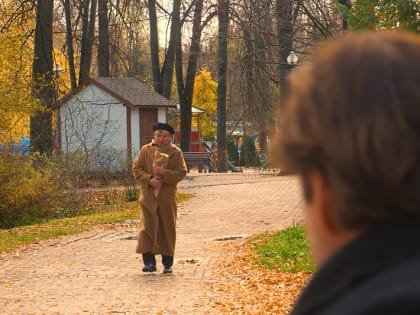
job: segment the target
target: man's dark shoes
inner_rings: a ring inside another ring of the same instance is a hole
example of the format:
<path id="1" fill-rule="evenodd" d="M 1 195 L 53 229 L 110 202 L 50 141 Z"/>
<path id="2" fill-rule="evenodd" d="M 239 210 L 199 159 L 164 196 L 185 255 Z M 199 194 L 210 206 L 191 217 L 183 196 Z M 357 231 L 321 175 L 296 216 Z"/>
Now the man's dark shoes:
<path id="1" fill-rule="evenodd" d="M 153 253 L 149 252 L 145 253 L 142 253 L 143 260 L 144 266 L 142 269 L 143 272 L 154 272 L 157 270 L 156 267 L 156 263 L 155 256 Z"/>
<path id="2" fill-rule="evenodd" d="M 174 260 L 174 256 L 162 255 L 162 263 L 164 267 L 162 272 L 163 274 L 172 273 L 172 267 Z"/>
<path id="3" fill-rule="evenodd" d="M 163 274 L 172 273 L 172 269 L 171 266 L 167 266 L 169 267 L 164 266 L 163 271 L 162 270 Z"/>
<path id="4" fill-rule="evenodd" d="M 142 269 L 142 272 L 154 272 L 158 269 L 156 269 L 156 265 L 151 263 L 147 264 L 145 264 Z"/>

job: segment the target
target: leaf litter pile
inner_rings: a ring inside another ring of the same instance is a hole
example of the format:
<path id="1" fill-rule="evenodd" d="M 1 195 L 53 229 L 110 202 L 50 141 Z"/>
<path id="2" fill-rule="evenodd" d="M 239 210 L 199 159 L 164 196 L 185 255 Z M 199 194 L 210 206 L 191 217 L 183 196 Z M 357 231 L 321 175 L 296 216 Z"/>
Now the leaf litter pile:
<path id="1" fill-rule="evenodd" d="M 260 266 L 255 263 L 254 254 L 251 247 L 247 245 L 243 242 L 230 242 L 223 245 L 223 249 L 224 257 L 219 257 L 212 268 L 212 274 L 206 281 L 206 285 L 208 289 L 209 300 L 212 308 L 219 310 L 224 314 L 288 314 L 302 289 L 307 284 L 312 272 L 286 272 L 278 270 L 269 270 Z"/>

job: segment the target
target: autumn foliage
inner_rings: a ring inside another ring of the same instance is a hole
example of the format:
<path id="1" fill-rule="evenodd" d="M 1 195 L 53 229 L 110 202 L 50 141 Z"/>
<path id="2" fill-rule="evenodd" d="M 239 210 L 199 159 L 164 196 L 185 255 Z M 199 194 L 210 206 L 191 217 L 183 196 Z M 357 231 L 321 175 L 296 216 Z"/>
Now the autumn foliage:
<path id="1" fill-rule="evenodd" d="M 201 130 L 203 138 L 207 140 L 214 139 L 216 135 L 216 125 L 215 120 L 217 109 L 217 82 L 211 78 L 211 73 L 206 69 L 202 69 L 197 76 L 195 80 L 194 91 L 193 96 L 193 100 L 192 104 L 196 107 L 201 109 L 205 111 L 202 116 L 201 121 Z"/>
<path id="2" fill-rule="evenodd" d="M 0 42 L 0 48 L 1 52 L 0 57 L 0 100 L 0 143 L 4 143 L 12 140 L 16 141 L 23 135 L 29 136 L 29 116 L 37 107 L 37 101 L 31 96 L 31 79 L 33 55 L 31 38 L 27 34 L 32 31 L 34 24 L 34 20 L 31 15 L 30 4 L 22 5 L 21 11 L 19 11 L 19 2 L 6 0 L 0 4 L 0 19 L 1 23 Z M 26 12 L 18 18 L 17 17 L 18 12 Z"/>
<path id="3" fill-rule="evenodd" d="M 55 165 L 37 154 L 34 154 L 27 157 L 21 154 L 15 154 L 6 149 L 0 152 L 0 228 L 9 228 L 17 225 L 28 224 L 48 216 L 57 209 L 59 202 L 59 190 L 64 183 L 60 181 L 60 172 Z"/>

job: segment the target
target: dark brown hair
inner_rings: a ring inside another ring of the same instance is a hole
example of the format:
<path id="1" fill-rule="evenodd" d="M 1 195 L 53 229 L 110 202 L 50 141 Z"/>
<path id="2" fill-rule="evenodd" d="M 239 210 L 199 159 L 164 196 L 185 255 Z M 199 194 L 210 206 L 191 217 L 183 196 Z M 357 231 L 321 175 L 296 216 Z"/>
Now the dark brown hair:
<path id="1" fill-rule="evenodd" d="M 273 159 L 277 158 L 281 168 L 304 175 L 313 170 L 318 170 L 323 174 L 336 199 L 335 215 L 338 223 L 347 228 L 354 228 L 373 225 L 402 216 L 420 216 L 420 38 L 416 35 L 387 31 L 350 34 L 341 39 L 322 44 L 310 62 L 295 71 L 291 79 L 291 92 L 278 119 L 278 133 L 272 149 Z"/>

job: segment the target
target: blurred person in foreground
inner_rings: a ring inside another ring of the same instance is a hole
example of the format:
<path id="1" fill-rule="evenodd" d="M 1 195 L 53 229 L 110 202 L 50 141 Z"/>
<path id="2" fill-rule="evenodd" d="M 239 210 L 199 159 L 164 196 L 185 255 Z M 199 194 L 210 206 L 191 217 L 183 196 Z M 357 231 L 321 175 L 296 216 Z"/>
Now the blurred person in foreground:
<path id="1" fill-rule="evenodd" d="M 150 143 L 143 146 L 135 160 L 132 169 L 134 177 L 140 184 L 140 196 L 139 198 L 142 216 L 141 225 L 138 237 L 136 252 L 142 254 L 144 265 L 142 269 L 143 272 L 153 272 L 157 270 L 155 255 L 162 255 L 163 273 L 172 273 L 172 267 L 174 260 L 174 255 L 176 239 L 177 197 L 177 184 L 185 178 L 187 170 L 181 149 L 172 143 L 173 127 L 166 123 L 157 122 L 153 127 L 154 138 Z"/>
<path id="2" fill-rule="evenodd" d="M 350 34 L 341 39 L 323 44 L 308 63 L 295 71 L 291 78 L 290 92 L 283 111 L 279 116 L 277 137 L 271 151 L 281 168 L 299 175 L 303 188 L 305 225 L 317 270 L 291 311 L 292 315 L 315 314 L 335 315 L 358 314 L 420 314 L 420 36 L 395 32 L 370 32 Z"/>

